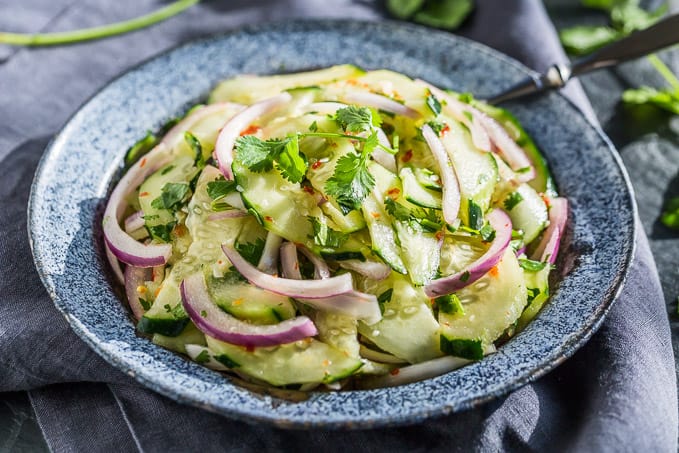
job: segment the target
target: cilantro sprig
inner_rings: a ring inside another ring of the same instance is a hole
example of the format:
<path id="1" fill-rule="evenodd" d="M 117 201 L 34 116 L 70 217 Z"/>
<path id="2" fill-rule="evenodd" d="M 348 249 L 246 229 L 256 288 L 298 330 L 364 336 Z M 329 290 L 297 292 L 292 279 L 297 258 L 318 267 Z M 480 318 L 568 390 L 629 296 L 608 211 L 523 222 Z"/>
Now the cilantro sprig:
<path id="1" fill-rule="evenodd" d="M 443 224 L 437 211 L 433 209 L 417 208 L 411 209 L 387 197 L 384 201 L 387 212 L 398 221 L 409 223 L 412 227 L 422 231 L 433 232 L 439 231 L 443 228 Z"/>
<path id="2" fill-rule="evenodd" d="M 325 223 L 320 221 L 314 217 L 308 217 L 308 220 L 311 222 L 313 230 L 313 239 L 316 244 L 321 247 L 334 248 L 339 248 L 348 239 L 349 235 L 335 230 L 331 228 Z"/>

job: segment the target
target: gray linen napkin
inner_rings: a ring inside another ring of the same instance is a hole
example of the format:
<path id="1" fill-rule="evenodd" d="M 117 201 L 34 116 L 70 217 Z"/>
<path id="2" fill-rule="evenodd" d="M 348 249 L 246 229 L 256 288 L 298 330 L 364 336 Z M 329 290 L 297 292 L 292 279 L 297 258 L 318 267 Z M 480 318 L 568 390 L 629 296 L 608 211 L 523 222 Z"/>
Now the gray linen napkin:
<path id="1" fill-rule="evenodd" d="M 145 58 L 187 40 L 243 24 L 292 17 L 352 17 L 375 20 L 383 15 L 379 6 L 367 1 L 286 0 L 282 1 L 208 1 L 157 27 L 109 40 L 61 48 L 32 50 L 0 49 L 0 119 L 0 322 L 0 391 L 28 390 L 49 447 L 54 451 L 190 451 L 199 450 L 278 451 L 283 449 L 397 451 L 543 450 L 642 451 L 676 451 L 677 427 L 676 383 L 668 324 L 655 266 L 643 232 L 637 237 L 637 254 L 624 290 L 601 329 L 581 351 L 549 375 L 507 396 L 476 409 L 409 427 L 352 432 L 315 431 L 287 431 L 232 420 L 179 404 L 143 388 L 107 364 L 79 340 L 53 306 L 33 267 L 26 234 L 25 208 L 32 174 L 49 137 L 86 98 L 113 76 Z M 533 0 L 478 0 L 477 12 L 461 33 L 493 46 L 539 70 L 565 58 L 541 3 Z M 0 0 L 0 28 L 33 31 L 77 28 L 121 19 L 158 6 L 155 0 L 110 2 L 94 0 L 59 4 L 49 0 L 29 0 L 20 3 Z M 575 85 L 569 88 L 569 97 L 590 116 L 592 111 L 581 90 Z"/>

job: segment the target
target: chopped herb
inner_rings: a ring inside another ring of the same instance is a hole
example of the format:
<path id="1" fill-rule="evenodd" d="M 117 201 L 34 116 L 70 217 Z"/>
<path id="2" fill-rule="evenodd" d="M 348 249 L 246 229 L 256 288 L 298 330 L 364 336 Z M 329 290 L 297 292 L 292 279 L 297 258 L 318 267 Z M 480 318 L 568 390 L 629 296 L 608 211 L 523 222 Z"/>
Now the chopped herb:
<path id="1" fill-rule="evenodd" d="M 511 192 L 505 199 L 503 203 L 504 206 L 506 210 L 510 211 L 523 200 L 523 199 L 522 195 L 518 192 Z"/>
<path id="2" fill-rule="evenodd" d="M 309 131 L 313 132 L 317 132 L 318 130 L 318 126 L 316 121 L 313 121 L 309 127 Z"/>
<path id="3" fill-rule="evenodd" d="M 244 259 L 254 266 L 258 264 L 264 250 L 265 242 L 262 238 L 258 238 L 252 243 L 242 243 L 238 242 L 235 244 L 235 248 L 240 254 Z"/>
<path id="4" fill-rule="evenodd" d="M 298 135 L 294 134 L 288 138 L 287 142 L 283 151 L 281 152 L 276 161 L 276 167 L 284 178 L 293 183 L 300 183 L 304 178 L 308 165 L 306 160 L 300 152 Z"/>
<path id="5" fill-rule="evenodd" d="M 479 360 L 483 358 L 483 347 L 481 339 L 449 339 L 444 335 L 440 335 L 440 350 L 446 354 L 471 360 Z"/>
<path id="6" fill-rule="evenodd" d="M 201 310 L 200 315 L 201 317 L 206 318 L 207 316 L 207 312 L 205 310 Z"/>
<path id="7" fill-rule="evenodd" d="M 469 227 L 475 230 L 480 230 L 483 226 L 484 222 L 483 217 L 483 212 L 480 206 L 470 199 L 468 201 L 468 219 Z"/>
<path id="8" fill-rule="evenodd" d="M 412 20 L 423 25 L 448 30 L 453 30 L 459 27 L 466 18 L 467 18 L 474 8 L 474 0 L 428 0 L 424 2 L 422 9 L 415 13 Z"/>
<path id="9" fill-rule="evenodd" d="M 479 232 L 479 233 L 481 237 L 484 242 L 492 242 L 495 238 L 496 234 L 496 230 L 487 222 L 486 222 Z"/>
<path id="10" fill-rule="evenodd" d="M 179 208 L 189 192 L 189 185 L 186 183 L 166 183 L 161 190 L 161 195 L 150 203 L 152 208 L 157 209 L 177 210 Z"/>
<path id="11" fill-rule="evenodd" d="M 388 289 L 382 293 L 377 298 L 381 314 L 384 314 L 384 305 L 389 302 L 391 301 L 393 290 L 391 287 L 390 289 Z"/>
<path id="12" fill-rule="evenodd" d="M 225 179 L 222 177 L 218 179 L 207 183 L 207 193 L 210 198 L 215 202 L 220 200 L 229 194 L 237 190 L 237 183 L 234 181 L 230 181 Z"/>
<path id="13" fill-rule="evenodd" d="M 145 311 L 148 311 L 151 307 L 152 303 L 142 298 L 139 298 L 139 301 L 142 307 Z"/>
<path id="14" fill-rule="evenodd" d="M 444 130 L 447 125 L 443 122 L 432 120 L 433 121 L 428 121 L 426 124 L 430 126 L 430 127 L 437 136 L 440 136 L 442 131 Z"/>
<path id="15" fill-rule="evenodd" d="M 536 261 L 528 259 L 519 259 L 519 264 L 521 268 L 530 272 L 536 272 L 544 269 L 547 264 L 548 263 L 544 262 Z"/>
<path id="16" fill-rule="evenodd" d="M 464 315 L 465 310 L 458 296 L 454 294 L 450 294 L 435 298 L 435 302 L 440 312 L 451 314 L 457 314 Z"/>
<path id="17" fill-rule="evenodd" d="M 400 138 L 398 134 L 394 134 L 392 140 L 392 148 L 394 152 L 394 153 L 398 153 L 399 150 Z"/>
<path id="18" fill-rule="evenodd" d="M 378 141 L 376 132 L 373 132 L 364 143 L 362 151 L 360 153 L 348 153 L 338 159 L 333 175 L 326 181 L 325 190 L 327 194 L 335 197 L 343 213 L 346 215 L 352 210 L 360 208 L 362 202 L 373 188 L 375 184 L 375 179 L 369 172 L 367 167 L 368 159 L 373 150 L 377 145 Z"/>
<path id="19" fill-rule="evenodd" d="M 146 221 L 154 220 L 159 218 L 160 216 L 156 214 L 153 214 L 149 215 L 145 215 L 141 217 Z"/>
<path id="20" fill-rule="evenodd" d="M 470 273 L 469 271 L 465 271 L 460 277 L 459 280 L 464 283 L 468 281 L 470 277 Z"/>
<path id="21" fill-rule="evenodd" d="M 426 99 L 426 103 L 429 108 L 434 114 L 436 116 L 438 116 L 441 112 L 441 104 L 439 100 L 430 92 L 427 97 Z"/>
<path id="22" fill-rule="evenodd" d="M 474 97 L 472 93 L 466 92 L 464 93 L 460 93 L 458 96 L 458 100 L 464 103 L 470 104 L 474 102 Z"/>
<path id="23" fill-rule="evenodd" d="M 210 361 L 210 357 L 208 351 L 204 349 L 205 350 L 202 350 L 198 356 L 196 356 L 194 360 L 198 363 L 206 363 Z"/>
<path id="24" fill-rule="evenodd" d="M 308 218 L 312 225 L 314 234 L 313 239 L 316 244 L 322 247 L 334 248 L 338 248 L 348 239 L 349 235 L 335 230 L 331 228 L 325 223 L 320 221 L 314 217 L 308 217 Z"/>
<path id="25" fill-rule="evenodd" d="M 516 252 L 522 248 L 524 244 L 522 239 L 514 239 L 510 241 L 510 248 L 511 246 L 515 253 Z"/>
<path id="26" fill-rule="evenodd" d="M 463 110 L 463 114 L 467 119 L 468 121 L 473 122 L 474 118 L 472 114 L 472 113 L 467 110 Z"/>
<path id="27" fill-rule="evenodd" d="M 205 160 L 203 156 L 203 148 L 201 143 L 194 135 L 187 131 L 184 135 L 184 138 L 186 142 L 190 147 L 194 153 L 195 157 L 194 161 L 197 168 L 201 169 L 205 167 Z"/>
<path id="28" fill-rule="evenodd" d="M 443 226 L 437 210 L 420 208 L 411 209 L 395 201 L 388 196 L 384 201 L 387 212 L 394 217 L 397 221 L 409 223 L 413 228 L 430 232 L 438 232 Z"/>
<path id="29" fill-rule="evenodd" d="M 528 166 L 527 167 L 523 167 L 516 170 L 516 173 L 526 173 L 530 171 L 532 167 Z"/>
<path id="30" fill-rule="evenodd" d="M 186 313 L 181 303 L 179 304 L 178 304 L 173 307 L 169 304 L 165 304 L 163 307 L 167 313 L 171 314 L 174 319 L 182 319 L 187 317 Z"/>
<path id="31" fill-rule="evenodd" d="M 527 298 L 527 304 L 525 308 L 524 309 L 528 307 L 541 292 L 539 288 L 527 288 L 528 297 Z"/>
<path id="32" fill-rule="evenodd" d="M 146 225 L 146 229 L 148 230 L 150 236 L 154 239 L 167 243 L 171 242 L 171 234 L 173 230 L 176 225 L 176 222 L 170 222 L 170 223 L 158 225 L 150 226 Z"/>
<path id="33" fill-rule="evenodd" d="M 373 116 L 371 110 L 366 107 L 361 107 L 350 105 L 350 106 L 343 108 L 337 110 L 334 117 L 335 120 L 345 132 L 350 132 L 357 133 L 371 130 L 373 122 Z"/>

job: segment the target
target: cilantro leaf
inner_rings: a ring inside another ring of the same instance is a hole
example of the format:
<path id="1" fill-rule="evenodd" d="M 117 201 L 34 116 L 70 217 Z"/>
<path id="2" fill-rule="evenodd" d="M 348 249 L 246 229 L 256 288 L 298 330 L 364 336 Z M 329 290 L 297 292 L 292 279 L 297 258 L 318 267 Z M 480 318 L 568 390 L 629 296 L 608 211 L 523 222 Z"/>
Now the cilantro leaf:
<path id="1" fill-rule="evenodd" d="M 487 222 L 486 222 L 479 232 L 479 233 L 481 237 L 484 242 L 492 242 L 495 238 L 496 234 L 496 230 Z"/>
<path id="2" fill-rule="evenodd" d="M 206 349 L 202 350 L 198 356 L 196 356 L 194 360 L 198 363 L 203 364 L 201 363 L 206 363 L 210 361 L 210 356 Z"/>
<path id="3" fill-rule="evenodd" d="M 427 97 L 426 99 L 426 103 L 429 108 L 434 114 L 436 116 L 438 116 L 441 112 L 442 107 L 440 101 L 430 92 Z"/>
<path id="4" fill-rule="evenodd" d="M 161 190 L 161 195 L 150 203 L 154 209 L 160 209 L 175 210 L 179 208 L 189 192 L 189 185 L 186 183 L 166 183 Z"/>
<path id="5" fill-rule="evenodd" d="M 469 227 L 475 230 L 480 230 L 483 226 L 484 223 L 483 218 L 483 212 L 480 206 L 470 199 L 468 201 L 468 219 Z"/>
<path id="6" fill-rule="evenodd" d="M 152 303 L 140 297 L 139 300 L 140 303 L 145 311 L 147 311 L 151 308 L 152 304 Z"/>
<path id="7" fill-rule="evenodd" d="M 390 14 L 399 19 L 408 19 L 420 9 L 423 5 L 425 0 L 387 0 L 386 6 Z"/>
<path id="8" fill-rule="evenodd" d="M 256 267 L 260 259 L 264 250 L 265 242 L 262 238 L 257 238 L 255 242 L 249 243 L 241 243 L 237 242 L 235 245 L 235 248 L 246 261 Z"/>
<path id="9" fill-rule="evenodd" d="M 286 144 L 284 140 L 272 139 L 264 141 L 252 135 L 247 135 L 238 138 L 235 143 L 236 159 L 252 171 L 257 172 L 264 172 L 272 169 L 275 157 L 283 150 Z"/>
<path id="10" fill-rule="evenodd" d="M 528 297 L 527 298 L 527 305 L 524 309 L 529 307 L 534 300 L 541 292 L 539 288 L 527 288 Z"/>
<path id="11" fill-rule="evenodd" d="M 337 248 L 341 246 L 348 238 L 348 234 L 337 231 L 331 228 L 325 223 L 320 221 L 314 217 L 308 217 L 309 221 L 311 222 L 314 234 L 313 235 L 313 239 L 316 244 L 322 247 Z"/>
<path id="12" fill-rule="evenodd" d="M 519 259 L 519 264 L 521 268 L 530 272 L 537 272 L 545 268 L 545 266 L 548 264 L 545 262 L 536 261 L 528 259 Z"/>
<path id="13" fill-rule="evenodd" d="M 177 222 L 171 222 L 164 224 L 151 226 L 145 225 L 148 231 L 150 236 L 154 239 L 159 240 L 162 242 L 169 243 L 171 242 L 171 234 Z"/>
<path id="14" fill-rule="evenodd" d="M 298 183 L 302 181 L 305 175 L 308 166 L 306 161 L 299 151 L 298 135 L 294 135 L 289 137 L 284 148 L 276 160 L 276 167 L 284 178 L 294 183 Z"/>
<path id="15" fill-rule="evenodd" d="M 237 187 L 237 182 L 230 180 L 228 181 L 222 177 L 216 180 L 207 183 L 207 192 L 209 197 L 214 201 L 218 201 L 220 200 L 230 193 L 235 192 Z"/>
<path id="16" fill-rule="evenodd" d="M 179 303 L 173 307 L 169 304 L 165 304 L 163 308 L 164 308 L 167 313 L 171 314 L 174 319 L 183 319 L 187 317 L 187 315 L 181 303 Z"/>
<path id="17" fill-rule="evenodd" d="M 363 149 L 360 154 L 356 153 L 349 153 L 338 159 L 333 175 L 326 181 L 325 190 L 327 194 L 335 197 L 341 209 L 346 216 L 351 210 L 360 208 L 362 202 L 373 188 L 375 184 L 375 179 L 369 172 L 367 166 L 368 158 L 378 143 L 377 135 L 374 131 L 363 143 Z"/>
<path id="18" fill-rule="evenodd" d="M 411 222 L 412 218 L 410 209 L 388 197 L 384 200 L 386 210 L 389 214 L 397 220 L 403 222 Z"/>
<path id="19" fill-rule="evenodd" d="M 440 136 L 442 131 L 446 128 L 447 124 L 445 122 L 435 121 L 432 120 L 425 123 L 430 126 L 434 133 L 438 136 Z"/>
<path id="20" fill-rule="evenodd" d="M 389 288 L 379 295 L 377 299 L 379 306 L 381 314 L 384 314 L 384 305 L 389 302 L 391 301 L 392 296 L 393 292 L 393 288 Z"/>
<path id="21" fill-rule="evenodd" d="M 448 314 L 457 314 L 464 315 L 465 311 L 463 306 L 460 300 L 457 295 L 453 294 L 449 294 L 447 295 L 441 296 L 434 299 L 439 311 Z"/>
<path id="22" fill-rule="evenodd" d="M 337 110 L 334 117 L 335 120 L 345 132 L 350 132 L 357 133 L 371 130 L 373 122 L 373 116 L 371 110 L 366 107 L 361 107 L 350 105 L 350 106 L 343 108 Z"/>

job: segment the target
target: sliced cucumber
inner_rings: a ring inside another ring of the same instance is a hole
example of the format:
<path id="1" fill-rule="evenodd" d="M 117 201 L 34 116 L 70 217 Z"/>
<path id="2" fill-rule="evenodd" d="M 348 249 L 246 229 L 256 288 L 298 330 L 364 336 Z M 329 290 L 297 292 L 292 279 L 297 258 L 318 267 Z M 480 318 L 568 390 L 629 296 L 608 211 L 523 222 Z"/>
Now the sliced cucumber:
<path id="1" fill-rule="evenodd" d="M 360 347 L 358 342 L 357 325 L 357 320 L 352 317 L 340 314 L 324 311 L 318 311 L 314 317 L 314 322 L 318 330 L 318 335 L 320 340 L 342 352 L 349 357 L 360 359 L 359 351 Z"/>
<path id="2" fill-rule="evenodd" d="M 432 171 L 426 168 L 417 168 L 417 167 L 413 169 L 416 178 L 420 185 L 428 189 L 440 192 L 442 191 L 440 176 Z"/>
<path id="3" fill-rule="evenodd" d="M 427 232 L 415 228 L 407 222 L 394 221 L 394 225 L 401 247 L 401 255 L 411 281 L 417 286 L 422 286 L 434 278 L 439 268 L 441 252 L 440 240 L 437 237 L 437 233 Z"/>
<path id="4" fill-rule="evenodd" d="M 207 160 L 214 149 L 218 134 L 221 129 L 228 120 L 241 110 L 241 106 L 237 104 L 229 104 L 209 115 L 202 118 L 195 123 L 189 126 L 185 132 L 189 132 L 197 138 L 201 144 L 203 153 L 203 159 Z M 184 133 L 181 133 L 168 143 L 168 147 L 173 150 L 174 154 L 178 156 L 185 156 L 195 160 L 195 154 L 193 150 L 186 141 Z"/>
<path id="5" fill-rule="evenodd" d="M 533 241 L 547 225 L 548 217 L 547 206 L 542 198 L 529 184 L 522 184 L 513 192 L 507 195 L 503 200 L 501 205 L 509 215 L 512 221 L 513 229 L 523 231 L 523 241 L 527 244 Z"/>
<path id="6" fill-rule="evenodd" d="M 449 348 L 446 352 L 466 358 L 477 359 L 483 354 L 483 348 L 493 342 L 502 335 L 504 331 L 518 319 L 526 305 L 527 293 L 522 271 L 512 249 L 508 248 L 497 266 L 483 278 L 455 293 L 464 305 L 464 313 L 451 314 L 439 312 L 439 322 L 441 326 L 441 348 Z"/>
<path id="7" fill-rule="evenodd" d="M 174 337 L 161 335 L 162 334 L 153 334 L 152 342 L 160 346 L 177 352 L 186 354 L 187 353 L 185 345 L 190 344 L 205 345 L 205 336 L 193 323 L 189 322 L 184 329 L 179 335 Z"/>
<path id="8" fill-rule="evenodd" d="M 441 209 L 442 205 L 442 200 L 441 193 L 427 188 L 421 185 L 414 172 L 411 167 L 403 167 L 399 173 L 403 186 L 403 195 L 406 200 L 418 206 L 428 208 Z"/>
<path id="9" fill-rule="evenodd" d="M 541 271 L 533 272 L 523 269 L 528 295 L 528 304 L 525 308 L 518 321 L 517 327 L 517 331 L 523 330 L 526 326 L 540 311 L 548 299 L 550 294 L 549 287 L 549 275 L 551 268 L 548 264 Z"/>
<path id="10" fill-rule="evenodd" d="M 255 324 L 275 324 L 295 316 L 296 309 L 292 303 L 287 297 L 278 295 L 261 289 L 244 281 L 236 274 L 230 272 L 220 279 L 210 275 L 206 279 L 209 292 L 216 304 L 223 310 L 237 318 L 249 321 Z"/>
<path id="11" fill-rule="evenodd" d="M 468 213 L 470 200 L 477 204 L 484 213 L 488 210 L 498 177 L 497 165 L 491 154 L 478 151 L 474 148 L 469 132 L 458 123 L 449 119 L 445 119 L 451 129 L 440 138 L 443 143 L 454 166 L 461 194 L 459 217 L 464 224 L 468 226 L 469 218 Z"/>
<path id="12" fill-rule="evenodd" d="M 337 65 L 329 68 L 313 71 L 291 74 L 264 76 L 239 76 L 220 83 L 211 93 L 209 99 L 209 103 L 229 101 L 250 104 L 263 99 L 268 98 L 282 91 L 297 87 L 306 87 L 329 83 L 337 80 L 360 76 L 365 72 L 361 69 L 352 65 Z"/>
<path id="13" fill-rule="evenodd" d="M 345 353 L 322 342 L 311 338 L 274 347 L 265 347 L 247 348 L 226 343 L 207 337 L 208 348 L 212 351 L 214 358 L 226 366 L 248 375 L 276 386 L 307 383 L 331 383 L 344 378 L 352 374 L 362 366 L 362 362 L 355 358 L 347 357 Z"/>
<path id="14" fill-rule="evenodd" d="M 389 289 L 393 288 L 390 300 L 384 303 L 383 318 L 377 323 L 369 326 L 359 321 L 358 328 L 359 332 L 383 350 L 411 363 L 417 363 L 443 355 L 439 349 L 439 325 L 434 318 L 429 304 L 429 300 L 422 290 L 413 286 L 405 277 L 393 273 L 390 278 L 381 282 L 362 282 L 363 286 L 362 290 L 379 296 Z"/>

